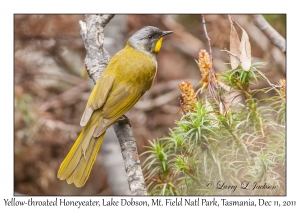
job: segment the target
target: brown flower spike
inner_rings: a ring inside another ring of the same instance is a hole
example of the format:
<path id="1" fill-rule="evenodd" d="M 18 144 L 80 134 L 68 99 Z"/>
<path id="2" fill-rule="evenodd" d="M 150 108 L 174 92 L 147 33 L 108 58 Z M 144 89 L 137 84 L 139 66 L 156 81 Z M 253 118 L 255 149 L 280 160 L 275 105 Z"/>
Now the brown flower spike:
<path id="1" fill-rule="evenodd" d="M 194 112 L 196 111 L 195 106 L 197 102 L 197 98 L 194 89 L 191 84 L 187 79 L 186 81 L 184 81 L 180 84 L 178 85 L 182 93 L 182 95 L 183 101 L 181 101 L 181 105 L 184 113 L 189 112 Z"/>
<path id="2" fill-rule="evenodd" d="M 199 59 L 198 66 L 200 70 L 202 78 L 201 77 L 200 83 L 204 83 L 202 84 L 204 85 L 208 83 L 208 79 L 210 71 L 210 59 L 209 54 L 205 49 L 201 49 L 199 53 Z"/>

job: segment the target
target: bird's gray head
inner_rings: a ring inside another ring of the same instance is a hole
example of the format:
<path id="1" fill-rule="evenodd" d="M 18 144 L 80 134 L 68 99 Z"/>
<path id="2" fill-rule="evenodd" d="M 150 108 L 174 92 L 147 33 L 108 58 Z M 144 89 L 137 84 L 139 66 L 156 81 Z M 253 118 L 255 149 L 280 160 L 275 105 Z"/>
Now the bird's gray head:
<path id="1" fill-rule="evenodd" d="M 134 34 L 131 36 L 128 42 L 131 46 L 140 51 L 142 51 L 150 53 L 158 53 L 161 47 L 163 38 L 166 34 L 167 35 L 174 32 L 170 31 L 163 31 L 156 27 L 151 26 L 147 26 L 139 30 Z"/>

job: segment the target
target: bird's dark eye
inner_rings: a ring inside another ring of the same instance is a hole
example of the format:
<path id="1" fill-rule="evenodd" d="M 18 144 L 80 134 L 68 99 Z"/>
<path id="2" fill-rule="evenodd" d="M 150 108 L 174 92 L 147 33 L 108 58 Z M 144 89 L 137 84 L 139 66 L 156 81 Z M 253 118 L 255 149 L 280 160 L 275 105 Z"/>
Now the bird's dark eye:
<path id="1" fill-rule="evenodd" d="M 154 37 L 151 35 L 149 35 L 148 38 L 150 40 Z"/>

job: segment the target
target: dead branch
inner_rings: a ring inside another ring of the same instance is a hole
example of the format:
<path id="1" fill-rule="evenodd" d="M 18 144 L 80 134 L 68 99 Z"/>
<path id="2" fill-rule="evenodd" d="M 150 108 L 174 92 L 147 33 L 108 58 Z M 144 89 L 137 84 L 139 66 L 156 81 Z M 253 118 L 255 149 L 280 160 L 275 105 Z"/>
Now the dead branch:
<path id="1" fill-rule="evenodd" d="M 275 85 L 269 81 L 269 79 L 263 74 L 259 71 L 258 72 L 268 83 L 272 88 L 264 92 L 266 93 L 274 89 L 278 94 L 280 92 L 276 89 L 281 87 L 279 85 Z"/>
<path id="2" fill-rule="evenodd" d="M 239 59 L 241 58 L 237 55 L 229 51 L 225 48 L 224 50 L 219 50 L 221 51 L 229 53 L 228 54 L 233 56 Z"/>
<path id="3" fill-rule="evenodd" d="M 270 25 L 265 19 L 262 15 L 250 15 L 254 24 L 269 38 L 272 43 L 276 46 L 283 52 L 287 51 L 286 50 L 286 40 Z"/>
<path id="4" fill-rule="evenodd" d="M 86 55 L 85 62 L 88 73 L 95 83 L 106 67 L 109 61 L 109 56 L 108 52 L 104 49 L 103 45 L 104 41 L 104 28 L 108 22 L 112 19 L 114 15 L 85 15 L 85 22 L 80 21 L 81 30 L 81 34 L 87 54 Z M 136 141 L 134 138 L 130 125 L 125 121 L 117 121 L 113 126 L 118 138 L 121 147 L 121 151 L 123 156 L 125 168 L 128 178 L 129 189 L 130 189 L 132 195 L 147 195 L 144 179 L 142 172 L 139 158 L 136 145 Z"/>

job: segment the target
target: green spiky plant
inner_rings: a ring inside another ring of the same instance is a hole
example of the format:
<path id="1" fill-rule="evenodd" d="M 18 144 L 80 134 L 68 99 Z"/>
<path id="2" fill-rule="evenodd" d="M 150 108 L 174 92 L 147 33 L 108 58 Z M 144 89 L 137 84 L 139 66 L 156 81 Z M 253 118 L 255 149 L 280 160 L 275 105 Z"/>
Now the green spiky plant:
<path id="1" fill-rule="evenodd" d="M 248 72 L 240 66 L 234 70 L 228 69 L 218 76 L 219 85 L 231 88 L 223 88 L 218 93 L 221 100 L 217 102 L 209 99 L 209 94 L 195 103 L 193 111 L 185 111 L 181 120 L 176 122 L 176 127 L 170 130 L 169 135 L 161 139 L 150 141 L 150 145 L 144 155 L 149 155 L 143 164 L 149 195 L 285 195 L 286 190 L 285 183 L 285 166 L 286 162 L 285 145 L 285 85 L 273 85 L 268 89 L 273 89 L 273 97 L 266 96 L 261 99 L 255 96 L 260 92 L 266 95 L 267 89 L 256 89 L 250 90 L 250 85 L 254 86 L 258 81 L 267 79 L 259 69 L 264 63 L 257 63 L 252 65 Z"/>

